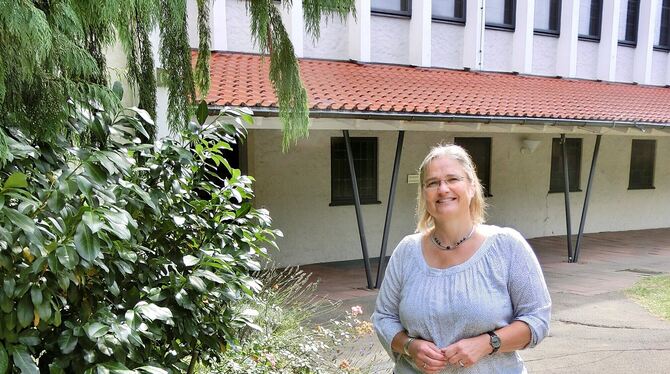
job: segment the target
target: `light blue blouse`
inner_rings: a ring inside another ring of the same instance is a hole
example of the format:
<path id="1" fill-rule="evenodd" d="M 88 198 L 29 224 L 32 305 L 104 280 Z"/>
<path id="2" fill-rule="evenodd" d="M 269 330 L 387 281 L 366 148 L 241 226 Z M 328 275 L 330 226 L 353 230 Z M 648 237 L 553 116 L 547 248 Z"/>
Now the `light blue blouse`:
<path id="1" fill-rule="evenodd" d="M 488 236 L 475 254 L 464 263 L 444 269 L 431 268 L 426 262 L 421 251 L 421 234 L 407 235 L 398 245 L 390 258 L 372 317 L 374 328 L 383 346 L 395 362 L 394 372 L 398 374 L 415 373 L 419 372 L 405 356 L 392 351 L 390 344 L 394 336 L 405 329 L 409 336 L 433 341 L 439 348 L 445 347 L 459 340 L 480 335 L 489 331 L 501 328 L 516 320 L 527 322 L 532 335 L 529 347 L 535 347 L 548 333 L 551 309 L 551 301 L 542 272 L 534 252 L 521 234 L 513 229 L 481 224 L 479 230 Z M 449 365 L 440 373 L 527 373 L 523 362 L 517 352 L 499 353 L 482 358 L 474 367 L 466 368 Z"/>

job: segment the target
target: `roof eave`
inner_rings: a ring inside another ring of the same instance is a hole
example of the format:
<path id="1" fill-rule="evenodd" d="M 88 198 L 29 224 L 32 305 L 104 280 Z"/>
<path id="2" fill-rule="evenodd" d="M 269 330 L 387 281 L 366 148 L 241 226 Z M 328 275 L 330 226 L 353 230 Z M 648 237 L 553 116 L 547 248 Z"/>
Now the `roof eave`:
<path id="1" fill-rule="evenodd" d="M 469 122 L 484 123 L 501 123 L 558 126 L 576 126 L 619 127 L 632 127 L 640 129 L 648 128 L 663 129 L 670 128 L 670 123 L 658 123 L 639 121 L 602 120 L 580 119 L 570 119 L 504 116 L 461 115 L 449 114 L 421 113 L 387 112 L 353 111 L 327 110 L 311 109 L 309 113 L 311 118 L 324 118 L 382 120 L 417 121 Z M 254 116 L 265 117 L 279 117 L 279 110 L 275 107 L 246 107 L 254 112 Z M 220 110 L 227 106 L 215 105 L 209 105 L 210 110 Z"/>

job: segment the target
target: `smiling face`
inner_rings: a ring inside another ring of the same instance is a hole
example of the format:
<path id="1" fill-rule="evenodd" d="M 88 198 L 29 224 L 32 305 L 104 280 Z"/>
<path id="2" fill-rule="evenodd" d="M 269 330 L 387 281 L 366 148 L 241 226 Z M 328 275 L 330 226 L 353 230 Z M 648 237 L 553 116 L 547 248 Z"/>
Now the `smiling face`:
<path id="1" fill-rule="evenodd" d="M 471 219 L 470 214 L 470 204 L 475 192 L 474 186 L 468 177 L 460 162 L 447 156 L 442 156 L 434 159 L 426 165 L 423 183 L 423 197 L 425 201 L 426 211 L 437 221 L 445 219 Z"/>

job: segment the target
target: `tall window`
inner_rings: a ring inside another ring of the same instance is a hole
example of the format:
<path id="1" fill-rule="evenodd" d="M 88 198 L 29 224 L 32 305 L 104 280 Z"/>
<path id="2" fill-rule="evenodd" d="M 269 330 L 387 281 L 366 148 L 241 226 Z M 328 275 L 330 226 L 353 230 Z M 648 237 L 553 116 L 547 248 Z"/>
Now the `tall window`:
<path id="1" fill-rule="evenodd" d="M 411 0 L 371 0 L 371 11 L 374 13 L 383 13 L 390 14 L 407 15 L 411 15 Z"/>
<path id="2" fill-rule="evenodd" d="M 369 204 L 378 203 L 377 196 L 377 137 L 357 137 L 350 138 L 356 176 L 360 199 L 362 204 Z M 335 137 L 331 139 L 331 205 L 347 205 L 354 204 L 353 192 L 345 142 L 343 137 Z"/>
<path id="3" fill-rule="evenodd" d="M 465 23 L 465 0 L 432 0 L 432 18 L 434 19 L 458 22 L 461 23 Z"/>
<path id="4" fill-rule="evenodd" d="M 619 41 L 623 44 L 635 45 L 637 41 L 637 34 L 639 18 L 640 0 L 622 0 L 620 4 L 619 35 Z"/>
<path id="5" fill-rule="evenodd" d="M 582 138 L 566 138 L 569 184 L 569 192 L 580 191 L 581 158 L 582 142 Z M 549 192 L 565 192 L 563 176 L 564 174 L 564 169 L 562 161 L 562 146 L 560 138 L 554 138 L 552 142 L 551 168 Z"/>
<path id="6" fill-rule="evenodd" d="M 579 36 L 587 39 L 598 40 L 600 39 L 600 35 L 602 12 L 602 0 L 581 0 L 580 4 L 579 25 Z"/>
<path id="7" fill-rule="evenodd" d="M 654 172 L 655 160 L 656 140 L 640 140 L 634 139 L 632 142 L 631 157 L 629 177 L 629 189 L 654 189 Z"/>
<path id="8" fill-rule="evenodd" d="M 661 9 L 659 10 L 656 24 L 658 32 L 655 38 L 655 46 L 665 49 L 670 49 L 670 0 L 662 0 Z"/>
<path id="9" fill-rule="evenodd" d="M 491 160 L 491 137 L 455 137 L 454 143 L 464 148 L 470 155 L 475 165 L 477 175 L 484 189 L 484 196 L 492 196 L 490 188 Z"/>
<path id="10" fill-rule="evenodd" d="M 485 3 L 486 26 L 498 27 L 508 29 L 514 29 L 515 25 L 515 0 L 487 0 Z"/>
<path id="11" fill-rule="evenodd" d="M 559 34 L 560 26 L 560 22 L 561 0 L 536 0 L 535 5 L 534 27 L 535 31 L 540 33 Z"/>

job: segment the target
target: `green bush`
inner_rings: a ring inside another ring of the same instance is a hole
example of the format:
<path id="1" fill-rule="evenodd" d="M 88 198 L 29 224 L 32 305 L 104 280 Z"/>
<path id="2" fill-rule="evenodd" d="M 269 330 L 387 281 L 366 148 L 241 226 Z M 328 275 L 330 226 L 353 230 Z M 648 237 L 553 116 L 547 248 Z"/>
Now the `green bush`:
<path id="1" fill-rule="evenodd" d="M 252 179 L 231 168 L 221 154 L 244 133 L 240 126 L 252 119 L 247 113 L 227 109 L 217 120 L 206 124 L 207 108 L 202 104 L 198 111 L 198 123 L 191 123 L 178 139 L 165 139 L 149 145 L 140 140 L 148 137 L 142 126 L 152 120 L 140 109 L 127 109 L 110 112 L 80 108 L 70 104 L 70 131 L 49 144 L 36 141 L 3 124 L 1 128 L 7 135 L 9 152 L 0 173 L 0 373 L 75 372 L 148 372 L 185 371 L 198 360 L 220 355 L 236 335 L 236 331 L 250 322 L 250 316 L 232 308 L 260 290 L 260 283 L 249 274 L 258 269 L 260 260 L 278 232 L 271 230 L 269 212 L 252 208 Z M 231 177 L 218 181 L 214 168 L 224 164 Z"/>

